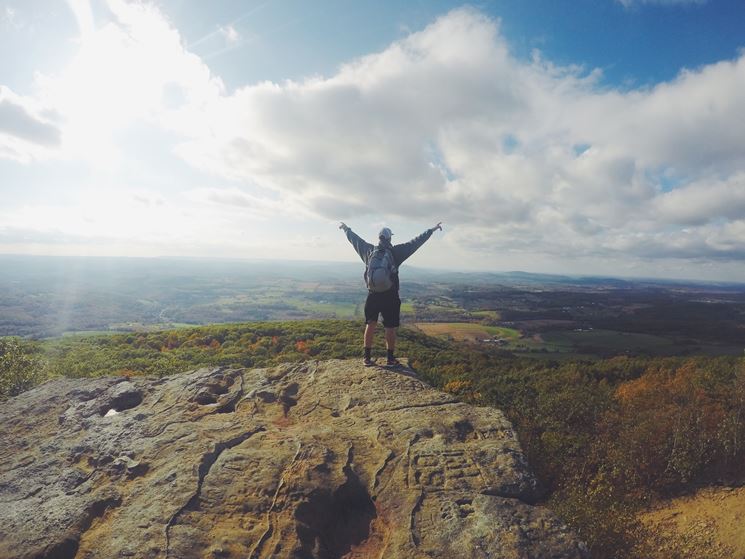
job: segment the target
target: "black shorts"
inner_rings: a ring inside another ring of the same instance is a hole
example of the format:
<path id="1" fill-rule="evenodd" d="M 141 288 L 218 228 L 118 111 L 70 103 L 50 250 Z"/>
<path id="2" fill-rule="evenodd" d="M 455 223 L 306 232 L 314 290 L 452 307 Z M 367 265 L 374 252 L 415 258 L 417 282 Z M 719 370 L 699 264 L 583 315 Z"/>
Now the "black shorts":
<path id="1" fill-rule="evenodd" d="M 379 314 L 382 314 L 384 327 L 389 328 L 394 328 L 400 326 L 400 313 L 401 301 L 397 292 L 394 288 L 390 290 L 380 293 L 369 293 L 365 303 L 364 311 L 366 323 L 374 322 L 378 321 Z"/>

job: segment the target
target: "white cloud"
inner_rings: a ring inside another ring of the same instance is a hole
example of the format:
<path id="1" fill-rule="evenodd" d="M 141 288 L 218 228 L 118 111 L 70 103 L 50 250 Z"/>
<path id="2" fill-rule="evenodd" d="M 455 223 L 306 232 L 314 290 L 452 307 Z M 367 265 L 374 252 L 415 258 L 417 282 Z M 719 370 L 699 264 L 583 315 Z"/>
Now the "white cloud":
<path id="1" fill-rule="evenodd" d="M 691 5 L 701 5 L 707 3 L 709 0 L 616 0 L 626 8 L 630 8 L 641 5 L 657 5 L 668 6 Z"/>
<path id="2" fill-rule="evenodd" d="M 255 218 L 268 219 L 284 215 L 285 217 L 302 210 L 298 208 L 292 208 L 291 202 L 272 198 L 265 195 L 261 196 L 254 195 L 237 188 L 198 188 L 187 191 L 184 195 L 186 199 L 203 207 L 204 205 L 216 207 L 221 211 L 234 211 L 243 215 L 247 213 Z"/>
<path id="3" fill-rule="evenodd" d="M 16 19 L 16 13 L 14 9 L 9 6 L 5 6 L 0 14 L 0 25 L 5 26 L 11 27 L 15 27 L 18 25 Z"/>
<path id="4" fill-rule="evenodd" d="M 0 85 L 0 158 L 6 158 L 27 163 L 35 159 L 42 158 L 61 143 L 61 132 L 57 125 L 49 119 L 46 110 L 33 99 L 15 94 L 7 87 Z"/>
<path id="5" fill-rule="evenodd" d="M 95 27 L 93 14 L 90 4 L 90 0 L 67 0 L 68 5 L 73 13 L 75 17 L 82 38 L 84 38 L 92 33 Z"/>
<path id="6" fill-rule="evenodd" d="M 219 28 L 220 33 L 228 44 L 235 44 L 241 40 L 241 34 L 237 31 L 233 25 L 227 25 Z"/>
<path id="7" fill-rule="evenodd" d="M 734 220 L 745 217 L 745 170 L 723 180 L 707 180 L 694 182 L 680 188 L 664 193 L 655 199 L 656 215 L 665 222 L 689 226 L 701 225 L 718 220 Z"/>

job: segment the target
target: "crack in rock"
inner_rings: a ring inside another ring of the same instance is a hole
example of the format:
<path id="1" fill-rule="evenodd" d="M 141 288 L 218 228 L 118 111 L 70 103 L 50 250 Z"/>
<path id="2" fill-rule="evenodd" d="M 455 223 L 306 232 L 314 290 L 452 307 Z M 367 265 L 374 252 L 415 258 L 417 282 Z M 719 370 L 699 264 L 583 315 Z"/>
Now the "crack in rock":
<path id="1" fill-rule="evenodd" d="M 176 523 L 181 514 L 187 510 L 197 502 L 200 497 L 204 480 L 222 453 L 241 444 L 257 433 L 265 431 L 265 427 L 261 426 L 257 428 L 241 434 L 226 441 L 221 441 L 217 443 L 212 451 L 204 454 L 201 459 L 198 469 L 198 476 L 197 487 L 194 493 L 188 501 L 180 508 L 176 511 L 167 524 L 165 529 L 166 541 L 166 558 L 169 558 L 170 548 L 170 530 Z"/>
<path id="2" fill-rule="evenodd" d="M 266 527 L 263 533 L 254 546 L 249 555 L 249 559 L 259 559 L 262 551 L 266 543 L 272 536 L 274 532 L 274 525 L 272 521 L 272 517 L 278 502 L 281 493 L 287 484 L 286 479 L 287 475 L 293 468 L 298 461 L 303 450 L 302 444 L 296 440 L 297 448 L 295 453 L 289 464 L 284 469 L 280 477 L 279 482 L 275 491 L 270 505 L 267 510 L 265 519 Z"/>
<path id="3" fill-rule="evenodd" d="M 430 402 L 418 404 L 409 404 L 401 406 L 391 408 L 387 408 L 378 412 L 380 413 L 385 413 L 409 409 L 415 409 L 420 408 L 433 407 L 456 404 L 462 404 L 459 400 L 454 399 L 452 400 L 446 400 L 434 402 Z"/>
<path id="4" fill-rule="evenodd" d="M 416 518 L 420 510 L 425 497 L 425 493 L 424 490 L 421 490 L 413 507 L 410 513 L 410 517 L 409 530 L 412 542 L 415 548 L 419 546 L 420 540 L 416 532 Z"/>

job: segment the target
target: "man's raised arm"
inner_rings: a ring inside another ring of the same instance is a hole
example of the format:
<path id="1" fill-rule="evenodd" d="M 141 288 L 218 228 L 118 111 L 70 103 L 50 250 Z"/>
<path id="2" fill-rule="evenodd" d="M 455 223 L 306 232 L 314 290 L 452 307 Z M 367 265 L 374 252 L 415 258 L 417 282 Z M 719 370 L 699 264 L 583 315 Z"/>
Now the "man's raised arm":
<path id="1" fill-rule="evenodd" d="M 366 259 L 368 255 L 374 248 L 374 246 L 366 242 L 352 231 L 345 223 L 341 222 L 339 228 L 343 230 L 346 234 L 347 238 L 364 263 L 367 263 Z"/>
<path id="2" fill-rule="evenodd" d="M 393 250 L 397 265 L 400 265 L 425 243 L 430 238 L 434 231 L 438 230 L 442 231 L 442 222 L 438 222 L 435 226 L 427 230 L 409 242 L 394 246 Z"/>

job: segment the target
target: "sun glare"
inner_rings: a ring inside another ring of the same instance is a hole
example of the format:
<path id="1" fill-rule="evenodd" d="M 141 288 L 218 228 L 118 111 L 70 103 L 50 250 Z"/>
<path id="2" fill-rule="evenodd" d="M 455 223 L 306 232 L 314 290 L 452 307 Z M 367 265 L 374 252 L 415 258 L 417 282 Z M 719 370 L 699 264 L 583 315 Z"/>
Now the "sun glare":
<path id="1" fill-rule="evenodd" d="M 96 28 L 84 1 L 73 3 L 80 30 L 78 51 L 70 63 L 57 74 L 40 78 L 50 105 L 57 107 L 65 122 L 64 149 L 68 154 L 85 158 L 98 167 L 115 168 L 120 161 L 116 141 L 117 133 L 137 123 L 156 123 L 166 119 L 168 110 L 173 108 L 173 90 L 190 92 L 182 101 L 191 101 L 195 92 L 205 94 L 205 87 L 193 87 L 199 82 L 209 82 L 209 73 L 196 58 L 183 50 L 179 34 L 154 12 L 154 7 L 111 0 L 108 4 L 116 19 Z"/>

